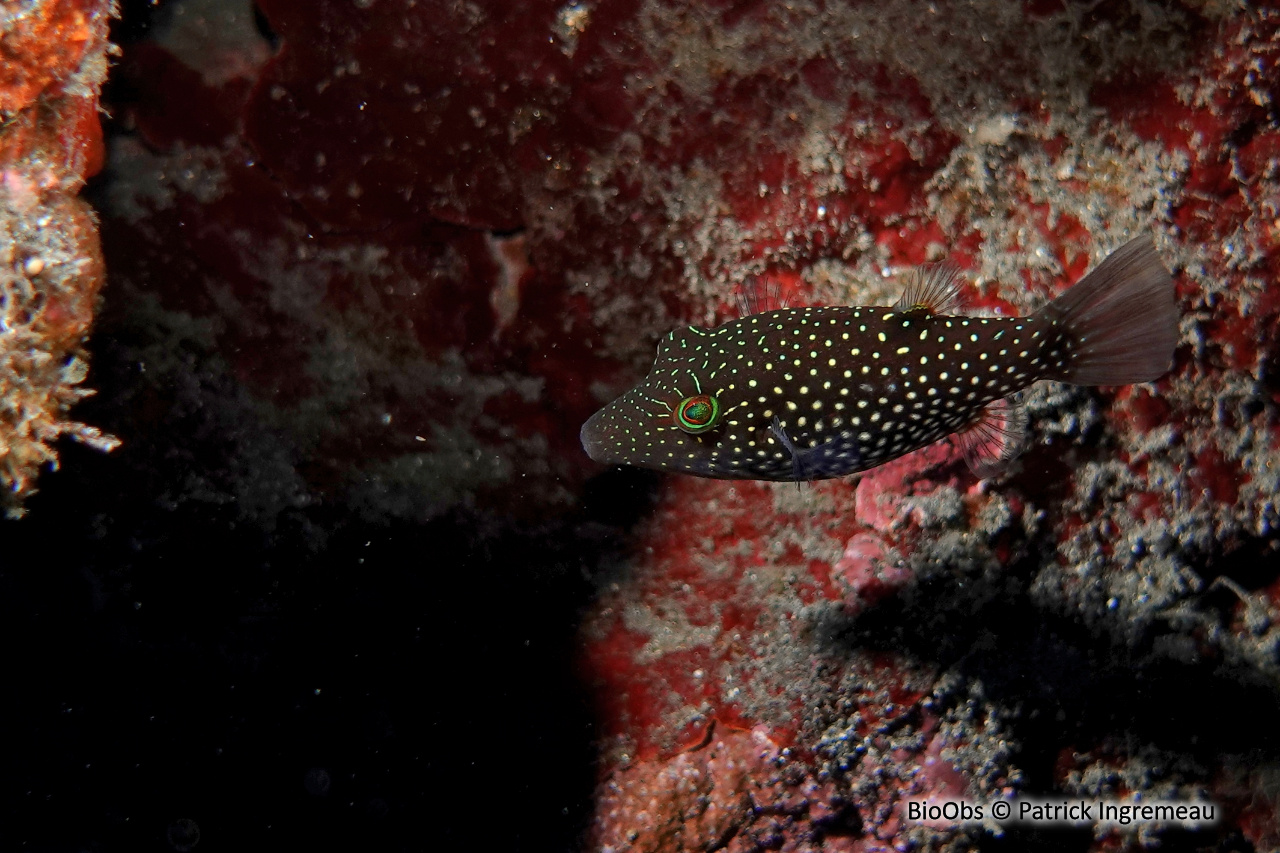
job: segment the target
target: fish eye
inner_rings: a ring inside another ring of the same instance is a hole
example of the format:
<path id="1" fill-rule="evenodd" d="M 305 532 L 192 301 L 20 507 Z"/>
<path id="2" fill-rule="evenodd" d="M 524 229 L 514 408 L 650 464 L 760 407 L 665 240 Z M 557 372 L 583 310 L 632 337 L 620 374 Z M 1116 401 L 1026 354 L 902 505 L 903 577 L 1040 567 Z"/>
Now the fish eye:
<path id="1" fill-rule="evenodd" d="M 676 408 L 676 418 L 679 428 L 687 434 L 698 435 L 712 430 L 719 424 L 722 414 L 719 400 L 713 395 L 700 394 L 683 399 Z"/>

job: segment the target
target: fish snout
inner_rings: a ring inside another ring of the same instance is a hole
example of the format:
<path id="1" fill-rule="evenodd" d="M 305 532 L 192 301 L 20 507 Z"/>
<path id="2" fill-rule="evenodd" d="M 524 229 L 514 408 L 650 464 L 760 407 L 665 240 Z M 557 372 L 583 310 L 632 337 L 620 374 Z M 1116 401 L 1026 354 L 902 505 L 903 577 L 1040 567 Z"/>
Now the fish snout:
<path id="1" fill-rule="evenodd" d="M 607 409 L 601 409 L 591 416 L 582 426 L 580 432 L 580 441 L 585 452 L 593 461 L 603 464 L 616 464 L 619 460 L 612 458 L 608 451 L 605 416 Z"/>

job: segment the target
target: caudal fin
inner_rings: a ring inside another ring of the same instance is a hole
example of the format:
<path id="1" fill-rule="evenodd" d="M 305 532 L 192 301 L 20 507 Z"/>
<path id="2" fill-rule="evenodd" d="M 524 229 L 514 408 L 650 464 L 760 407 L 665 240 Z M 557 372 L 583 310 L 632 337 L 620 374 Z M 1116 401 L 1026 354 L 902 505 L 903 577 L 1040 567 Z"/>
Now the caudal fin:
<path id="1" fill-rule="evenodd" d="M 1079 282 L 1039 311 L 1041 317 L 1054 321 L 1063 334 L 1068 356 L 1042 377 L 1082 385 L 1121 385 L 1155 380 L 1168 371 L 1178 339 L 1178 316 L 1172 279 L 1159 257 L 1149 234 L 1135 238 L 1113 252 Z"/>

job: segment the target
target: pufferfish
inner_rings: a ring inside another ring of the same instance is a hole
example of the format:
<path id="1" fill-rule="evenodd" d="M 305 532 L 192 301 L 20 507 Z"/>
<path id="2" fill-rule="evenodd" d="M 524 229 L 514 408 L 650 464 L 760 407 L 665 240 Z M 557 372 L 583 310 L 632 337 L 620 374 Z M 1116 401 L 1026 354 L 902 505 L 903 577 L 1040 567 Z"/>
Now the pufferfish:
<path id="1" fill-rule="evenodd" d="M 1148 236 L 1139 236 L 1117 249 L 1079 282 L 1034 313 L 1023 317 L 978 317 L 953 314 L 962 285 L 957 274 L 944 268 L 925 268 L 908 275 L 902 296 L 894 306 L 791 307 L 751 314 L 708 330 L 694 326 L 676 329 L 660 340 L 653 368 L 641 383 L 593 415 L 580 430 L 581 443 L 592 460 L 716 478 L 796 481 L 835 478 L 867 470 L 954 434 L 974 474 L 985 478 L 1001 471 L 1020 452 L 1027 421 L 1015 395 L 1040 379 L 1082 385 L 1122 385 L 1156 380 L 1168 370 L 1179 335 L 1173 282 Z"/>

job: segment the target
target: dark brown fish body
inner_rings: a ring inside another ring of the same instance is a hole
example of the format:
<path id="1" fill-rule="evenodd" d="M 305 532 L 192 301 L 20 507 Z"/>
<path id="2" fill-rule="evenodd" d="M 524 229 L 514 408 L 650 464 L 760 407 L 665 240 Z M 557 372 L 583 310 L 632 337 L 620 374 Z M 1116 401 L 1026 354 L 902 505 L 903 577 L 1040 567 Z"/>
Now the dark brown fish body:
<path id="1" fill-rule="evenodd" d="M 782 309 L 743 317 L 711 330 L 689 327 L 673 331 L 660 342 L 654 366 L 646 380 L 592 417 L 581 430 L 584 446 L 593 459 L 720 478 L 778 480 L 822 479 L 863 471 L 960 431 L 968 460 L 979 474 L 989 474 L 1016 453 L 1024 419 L 1005 399 L 1042 378 L 1086 384 L 1123 384 L 1156 378 L 1166 370 L 1177 338 L 1172 284 L 1148 239 L 1139 238 L 1116 252 L 1074 288 L 1035 314 L 1019 318 L 983 318 L 935 313 L 931 305 L 946 301 L 955 283 L 935 277 L 917 278 L 897 307 L 818 307 Z"/>

